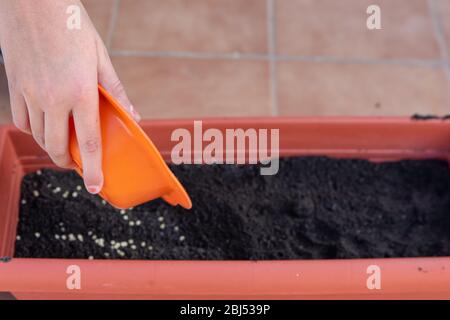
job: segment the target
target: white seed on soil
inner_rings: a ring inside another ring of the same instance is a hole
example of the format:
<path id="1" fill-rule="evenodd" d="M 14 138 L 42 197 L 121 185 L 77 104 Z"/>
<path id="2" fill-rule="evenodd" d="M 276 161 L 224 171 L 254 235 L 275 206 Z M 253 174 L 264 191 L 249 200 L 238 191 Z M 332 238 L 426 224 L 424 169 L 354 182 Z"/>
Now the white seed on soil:
<path id="1" fill-rule="evenodd" d="M 126 212 L 126 210 L 122 209 L 120 210 L 120 214 L 124 215 Z"/>
<path id="2" fill-rule="evenodd" d="M 88 258 L 89 260 L 93 260 L 95 258 L 93 256 L 89 256 Z"/>
<path id="3" fill-rule="evenodd" d="M 37 232 L 34 234 L 36 238 L 39 238 L 40 237 L 40 233 L 38 232 Z"/>
<path id="4" fill-rule="evenodd" d="M 123 251 L 119 250 L 116 252 L 121 256 L 123 257 L 125 254 Z"/>
<path id="5" fill-rule="evenodd" d="M 121 243 L 115 243 L 114 248 L 115 249 L 119 249 L 121 247 Z"/>
<path id="6" fill-rule="evenodd" d="M 142 241 L 144 242 L 141 242 L 141 247 L 145 247 L 146 246 L 146 242 Z"/>
<path id="7" fill-rule="evenodd" d="M 163 222 L 160 226 L 160 229 L 165 229 L 166 226 Z"/>
<path id="8" fill-rule="evenodd" d="M 95 240 L 95 243 L 101 247 L 104 247 L 104 239 L 102 238 L 98 238 L 100 239 Z"/>
<path id="9" fill-rule="evenodd" d="M 64 226 L 64 224 L 65 223 L 61 222 L 60 221 L 59 226 Z"/>
<path id="10" fill-rule="evenodd" d="M 141 225 L 141 221 L 139 220 L 137 220 L 136 223 L 137 226 Z"/>
<path id="11" fill-rule="evenodd" d="M 61 189 L 60 187 L 56 187 L 53 191 L 53 193 L 58 193 L 62 190 Z"/>
<path id="12" fill-rule="evenodd" d="M 128 243 L 133 244 L 134 242 L 134 240 L 133 239 L 129 239 L 128 242 Z"/>
<path id="13" fill-rule="evenodd" d="M 36 173 L 38 176 L 42 174 L 42 171 L 41 170 L 37 170 Z"/>
<path id="14" fill-rule="evenodd" d="M 19 235 L 17 235 L 16 238 L 17 241 L 20 241 L 21 240 L 21 236 Z"/>
<path id="15" fill-rule="evenodd" d="M 59 238 L 60 240 L 60 237 L 57 233 L 56 235 L 55 233 L 54 238 L 58 240 Z"/>
<path id="16" fill-rule="evenodd" d="M 105 257 L 109 257 L 111 255 L 107 252 L 105 252 L 104 255 Z"/>
<path id="17" fill-rule="evenodd" d="M 153 246 L 148 246 L 148 250 L 152 251 L 153 250 Z"/>
<path id="18" fill-rule="evenodd" d="M 131 245 L 131 249 L 134 250 L 138 249 L 137 248 L 136 245 L 132 244 L 134 245 Z"/>
<path id="19" fill-rule="evenodd" d="M 126 215 L 124 215 L 123 218 L 124 220 L 128 220 L 130 218 Z"/>
<path id="20" fill-rule="evenodd" d="M 39 192 L 37 190 L 33 190 L 33 194 L 35 197 L 39 197 Z"/>
<path id="21" fill-rule="evenodd" d="M 180 236 L 179 239 L 182 243 L 185 239 L 185 236 Z"/>
<path id="22" fill-rule="evenodd" d="M 77 185 L 76 188 L 76 190 L 81 191 L 82 189 L 83 188 L 79 185 Z"/>
<path id="23" fill-rule="evenodd" d="M 67 236 L 65 235 L 61 235 L 61 239 L 64 240 L 68 239 L 67 238 Z"/>
<path id="24" fill-rule="evenodd" d="M 102 204 L 105 205 L 106 205 L 106 201 L 104 200 L 102 200 Z"/>
<path id="25" fill-rule="evenodd" d="M 135 222 L 134 221 L 130 221 L 129 224 L 129 226 L 134 226 L 135 224 Z"/>
<path id="26" fill-rule="evenodd" d="M 92 235 L 92 239 L 95 240 L 97 239 L 97 237 L 94 233 L 94 235 Z"/>
<path id="27" fill-rule="evenodd" d="M 121 244 L 122 247 L 127 247 L 128 245 L 129 244 L 125 241 L 121 242 Z"/>
<path id="28" fill-rule="evenodd" d="M 22 199 L 21 202 L 21 204 L 24 204 L 22 205 L 26 204 L 26 200 L 24 199 Z"/>
<path id="29" fill-rule="evenodd" d="M 179 231 L 179 227 L 177 226 L 175 226 L 174 229 L 175 232 L 178 232 Z"/>
<path id="30" fill-rule="evenodd" d="M 159 218 L 158 216 L 158 221 L 162 222 L 163 220 L 164 222 L 164 217 L 160 216 Z"/>
<path id="31" fill-rule="evenodd" d="M 47 185 L 47 188 L 51 188 L 52 186 L 51 182 L 50 184 L 49 182 Z"/>
<path id="32" fill-rule="evenodd" d="M 69 241 L 75 241 L 76 239 L 74 235 L 72 234 L 67 235 L 69 236 Z"/>
<path id="33" fill-rule="evenodd" d="M 69 191 L 65 191 L 62 195 L 63 198 L 67 198 L 69 194 Z"/>
<path id="34" fill-rule="evenodd" d="M 67 230 L 63 227 L 61 227 L 60 230 L 61 232 L 65 232 Z"/>
<path id="35" fill-rule="evenodd" d="M 78 240 L 82 242 L 84 241 L 83 235 L 79 234 L 78 233 L 77 238 Z"/>
<path id="36" fill-rule="evenodd" d="M 75 198 L 79 195 L 78 194 L 75 190 L 72 194 L 72 197 Z"/>

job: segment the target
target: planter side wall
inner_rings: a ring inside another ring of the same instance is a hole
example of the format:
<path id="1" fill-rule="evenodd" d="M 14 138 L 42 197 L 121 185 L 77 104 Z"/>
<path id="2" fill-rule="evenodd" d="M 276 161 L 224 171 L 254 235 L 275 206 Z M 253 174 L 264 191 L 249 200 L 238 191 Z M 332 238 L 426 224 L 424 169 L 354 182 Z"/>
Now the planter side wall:
<path id="1" fill-rule="evenodd" d="M 213 261 L 138 261 L 39 259 L 15 259 L 7 263 L 0 262 L 0 291 L 14 292 L 17 297 L 28 298 L 106 298 L 110 297 L 129 298 L 202 298 L 206 297 L 239 298 L 343 298 L 347 297 L 360 298 L 450 298 L 450 258 L 410 258 L 404 259 L 327 260 L 317 261 Z M 208 119 L 203 121 L 203 131 L 213 127 L 224 133 L 226 129 L 280 129 L 280 152 L 281 156 L 308 155 L 361 158 L 377 161 L 436 158 L 448 160 L 450 147 L 450 124 L 439 120 L 417 122 L 402 118 L 299 118 L 295 119 L 271 118 L 245 119 Z M 20 182 L 25 173 L 46 167 L 53 167 L 45 152 L 38 147 L 30 136 L 21 133 L 11 127 L 2 127 L 0 133 L 0 256 L 13 256 L 19 208 Z M 161 151 L 166 160 L 170 160 L 170 153 L 176 142 L 170 140 L 174 129 L 185 128 L 193 135 L 194 129 L 192 120 L 143 121 L 142 126 Z M 67 266 L 78 264 L 83 271 L 83 286 L 81 291 L 71 291 L 66 288 Z M 367 267 L 374 264 L 380 266 L 383 273 L 383 286 L 381 290 L 368 290 L 367 285 Z"/>

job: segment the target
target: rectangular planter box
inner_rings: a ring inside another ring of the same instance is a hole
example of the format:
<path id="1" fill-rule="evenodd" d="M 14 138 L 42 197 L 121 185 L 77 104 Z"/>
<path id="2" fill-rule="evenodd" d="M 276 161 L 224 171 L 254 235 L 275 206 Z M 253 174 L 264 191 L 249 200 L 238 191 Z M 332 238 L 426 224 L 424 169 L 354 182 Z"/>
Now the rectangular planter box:
<path id="1" fill-rule="evenodd" d="M 172 298 L 199 299 L 204 298 L 243 299 L 356 298 L 360 299 L 401 298 L 450 298 L 450 257 L 428 258 L 263 261 L 140 261 L 106 260 L 32 259 L 14 258 L 14 245 L 18 220 L 20 188 L 21 180 L 26 173 L 42 168 L 53 167 L 48 157 L 34 142 L 31 137 L 21 133 L 11 126 L 0 127 L 0 258 L 10 262 L 0 262 L 0 292 L 9 292 L 18 298 L 83 298 Z M 203 129 L 216 128 L 222 131 L 235 128 L 280 129 L 280 156 L 324 155 L 334 157 L 368 159 L 372 161 L 388 161 L 406 159 L 450 159 L 450 122 L 438 120 L 424 121 L 414 121 L 407 118 L 260 118 L 244 119 L 208 119 L 203 121 Z M 168 162 L 174 142 L 170 139 L 173 130 L 179 128 L 193 129 L 193 120 L 164 120 L 160 121 L 144 121 L 142 125 Z M 81 290 L 70 290 L 66 288 L 67 268 L 71 265 L 78 265 L 81 271 Z M 379 266 L 381 289 L 369 289 L 367 283 L 372 265 Z"/>

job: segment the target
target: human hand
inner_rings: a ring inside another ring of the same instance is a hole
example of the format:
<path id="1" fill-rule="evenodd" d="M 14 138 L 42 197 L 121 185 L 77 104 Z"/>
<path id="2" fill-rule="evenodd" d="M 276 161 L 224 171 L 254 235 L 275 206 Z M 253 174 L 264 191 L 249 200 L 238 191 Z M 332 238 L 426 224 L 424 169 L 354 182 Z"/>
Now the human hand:
<path id="1" fill-rule="evenodd" d="M 85 186 L 90 193 L 98 193 L 103 185 L 101 141 L 98 105 L 98 82 L 139 122 L 140 117 L 133 108 L 112 65 L 107 50 L 79 0 L 0 0 L 0 43 L 4 59 L 9 88 L 13 121 L 20 130 L 32 134 L 37 143 L 47 152 L 56 165 L 65 168 L 73 168 L 74 164 L 71 158 L 68 147 L 69 137 L 68 120 L 72 113 L 81 154 Z M 81 29 L 71 29 L 67 28 L 67 9 L 71 4 L 81 7 Z"/>

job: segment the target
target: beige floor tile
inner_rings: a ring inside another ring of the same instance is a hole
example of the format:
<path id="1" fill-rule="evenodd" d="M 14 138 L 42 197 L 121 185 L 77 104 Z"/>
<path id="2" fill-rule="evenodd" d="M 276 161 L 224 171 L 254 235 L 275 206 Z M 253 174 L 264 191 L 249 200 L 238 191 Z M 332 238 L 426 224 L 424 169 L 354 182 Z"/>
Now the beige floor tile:
<path id="1" fill-rule="evenodd" d="M 113 62 L 132 102 L 144 118 L 193 117 L 220 116 L 254 116 L 270 114 L 268 80 L 268 67 L 265 61 L 206 60 L 186 59 L 172 59 L 124 57 L 114 57 Z"/>
<path id="2" fill-rule="evenodd" d="M 109 31 L 110 21 L 112 13 L 113 8 L 114 0 L 82 0 L 82 2 L 85 7 L 99 34 L 106 43 Z"/>
<path id="3" fill-rule="evenodd" d="M 278 53 L 288 55 L 317 56 L 334 56 L 344 58 L 375 59 L 435 59 L 440 58 L 440 52 L 434 35 L 433 26 L 426 0 L 381 0 L 375 1 L 363 0 L 280 0 L 277 3 L 277 37 Z M 378 4 L 381 9 L 381 30 L 368 30 L 366 26 L 367 15 L 366 10 L 370 4 Z"/>
<path id="4" fill-rule="evenodd" d="M 279 103 L 281 115 L 300 115 L 385 116 L 409 116 L 415 113 L 428 114 L 444 114 L 448 105 L 448 96 L 446 80 L 442 70 L 430 68 L 416 68 L 403 66 L 318 63 L 294 62 L 283 62 L 278 65 Z"/>
<path id="5" fill-rule="evenodd" d="M 437 14 L 438 18 L 441 23 L 443 28 L 444 36 L 447 48 L 447 53 L 450 53 L 450 0 L 436 0 L 436 6 Z"/>
<path id="6" fill-rule="evenodd" d="M 267 51 L 266 30 L 266 3 L 262 0 L 159 0 L 126 0 L 121 2 L 121 6 L 113 42 L 113 50 L 163 51 L 182 51 L 205 52 L 255 52 L 259 53 Z"/>

